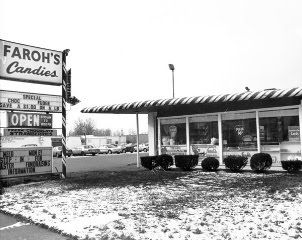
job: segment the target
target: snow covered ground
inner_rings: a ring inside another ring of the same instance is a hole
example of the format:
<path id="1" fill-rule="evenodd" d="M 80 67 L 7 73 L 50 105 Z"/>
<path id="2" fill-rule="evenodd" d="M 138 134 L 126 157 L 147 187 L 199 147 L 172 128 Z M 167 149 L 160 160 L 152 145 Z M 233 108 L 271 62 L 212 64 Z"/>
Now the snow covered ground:
<path id="1" fill-rule="evenodd" d="M 187 172 L 175 171 L 147 171 L 143 170 L 134 172 L 102 172 L 75 178 L 19 185 L 5 189 L 4 195 L 0 196 L 0 209 L 8 213 L 21 215 L 39 224 L 43 224 L 58 231 L 75 236 L 80 239 L 183 239 L 302 239 L 302 174 L 288 174 L 284 172 L 264 174 L 244 173 L 232 173 L 221 171 L 215 173 L 199 171 Z"/>

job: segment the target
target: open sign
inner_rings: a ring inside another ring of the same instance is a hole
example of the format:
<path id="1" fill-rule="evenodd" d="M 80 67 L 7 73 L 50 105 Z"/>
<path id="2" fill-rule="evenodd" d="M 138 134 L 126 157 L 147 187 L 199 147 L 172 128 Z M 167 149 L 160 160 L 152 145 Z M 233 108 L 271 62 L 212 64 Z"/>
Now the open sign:
<path id="1" fill-rule="evenodd" d="M 46 114 L 28 113 L 9 113 L 7 114 L 8 118 L 8 127 L 18 128 L 19 127 L 27 127 L 32 128 L 30 127 L 37 128 L 52 128 L 52 115 L 50 114 Z"/>

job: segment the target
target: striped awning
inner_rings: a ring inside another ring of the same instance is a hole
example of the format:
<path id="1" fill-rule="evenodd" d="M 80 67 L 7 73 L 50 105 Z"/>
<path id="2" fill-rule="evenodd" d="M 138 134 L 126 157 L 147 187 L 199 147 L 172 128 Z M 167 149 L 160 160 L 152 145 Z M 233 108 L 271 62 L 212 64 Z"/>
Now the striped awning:
<path id="1" fill-rule="evenodd" d="M 121 114 L 142 113 L 146 113 L 153 112 L 166 107 L 196 105 L 207 105 L 216 104 L 251 102 L 259 100 L 278 99 L 289 99 L 293 98 L 297 99 L 302 99 L 302 87 L 295 87 L 297 88 L 283 89 L 267 89 L 259 91 L 247 91 L 240 93 L 229 94 L 213 95 L 200 96 L 192 97 L 172 98 L 153 100 L 142 101 L 126 103 L 100 106 L 88 107 L 81 110 L 82 113 L 112 113 Z"/>

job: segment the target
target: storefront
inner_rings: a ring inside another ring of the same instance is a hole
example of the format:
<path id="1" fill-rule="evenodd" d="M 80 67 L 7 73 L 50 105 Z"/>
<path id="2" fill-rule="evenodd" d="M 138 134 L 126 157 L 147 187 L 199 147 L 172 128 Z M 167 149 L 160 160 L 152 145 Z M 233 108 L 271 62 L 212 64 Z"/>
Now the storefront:
<path id="1" fill-rule="evenodd" d="M 301 159 L 301 151 L 302 145 L 300 136 L 302 123 L 302 88 L 281 89 L 268 89 L 254 92 L 250 91 L 236 94 L 231 94 L 154 100 L 82 109 L 82 113 L 109 113 L 126 114 L 133 113 L 137 114 L 142 113 L 148 114 L 149 136 L 149 154 L 153 155 L 166 153 L 171 155 L 182 154 L 198 154 L 201 159 L 210 156 L 216 157 L 222 163 L 223 158 L 229 155 L 243 155 L 249 157 L 258 152 L 268 153 L 272 156 L 274 165 L 279 165 L 281 160 Z"/>

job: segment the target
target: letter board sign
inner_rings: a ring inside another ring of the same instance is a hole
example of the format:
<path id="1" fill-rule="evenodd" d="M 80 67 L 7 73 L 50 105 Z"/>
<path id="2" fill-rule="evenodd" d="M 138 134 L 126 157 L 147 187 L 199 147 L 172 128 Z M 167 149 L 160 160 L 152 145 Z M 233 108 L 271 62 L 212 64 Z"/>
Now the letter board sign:
<path id="1" fill-rule="evenodd" d="M 58 51 L 52 50 L 36 47 L 26 45 L 3 40 L 0 39 L 0 78 L 8 80 L 53 85 L 62 85 L 62 52 Z"/>
<path id="2" fill-rule="evenodd" d="M 52 173 L 52 147 L 22 147 L 20 148 L 2 148 L 0 151 L 0 178 L 5 178 L 23 176 Z"/>
<path id="3" fill-rule="evenodd" d="M 27 113 L 25 113 L 7 112 L 7 117 L 8 121 L 8 127 L 15 128 L 23 128 L 21 127 L 30 128 L 52 128 L 52 115 L 50 114 Z"/>
<path id="4" fill-rule="evenodd" d="M 0 90 L 0 110 L 11 110 L 26 111 L 43 112 L 62 113 L 62 97 L 59 95 L 50 95 L 33 93 L 25 92 L 20 92 L 12 91 Z"/>

